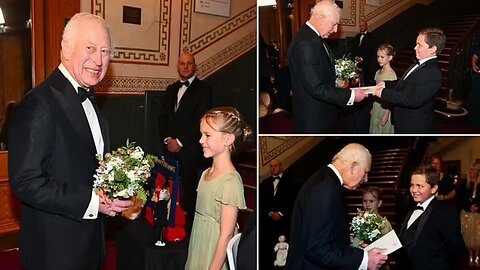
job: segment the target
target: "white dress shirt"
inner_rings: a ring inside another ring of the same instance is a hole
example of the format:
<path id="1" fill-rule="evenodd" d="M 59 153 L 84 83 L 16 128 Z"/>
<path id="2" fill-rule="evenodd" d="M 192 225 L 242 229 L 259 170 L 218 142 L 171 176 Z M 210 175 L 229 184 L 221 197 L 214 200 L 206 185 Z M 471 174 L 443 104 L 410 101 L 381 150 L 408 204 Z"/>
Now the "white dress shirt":
<path id="1" fill-rule="evenodd" d="M 404 79 L 406 78 L 415 70 L 422 64 L 431 59 L 436 58 L 437 58 L 436 54 L 435 56 L 430 57 L 420 60 L 419 60 L 418 64 L 417 64 L 412 68 L 410 69 L 404 78 Z"/>
<path id="2" fill-rule="evenodd" d="M 415 220 L 419 218 L 424 212 L 427 208 L 428 206 L 435 196 L 432 196 L 424 202 L 420 204 L 417 204 L 417 206 L 421 206 L 423 209 L 424 210 L 416 209 L 414 210 L 407 223 L 407 230 L 415 221 Z"/>
<path id="3" fill-rule="evenodd" d="M 82 102 L 82 106 L 84 110 L 86 116 L 91 130 L 97 152 L 97 154 L 103 154 L 104 150 L 104 143 L 97 115 L 91 102 L 88 98 Z M 83 219 L 96 219 L 98 215 L 99 203 L 99 197 L 92 188 L 91 199 L 89 205 L 84 214 Z M 68 80 L 72 85 L 76 92 L 78 93 L 78 87 L 81 87 L 79 83 L 75 80 L 64 66 L 61 63 L 58 68 L 62 73 Z"/>

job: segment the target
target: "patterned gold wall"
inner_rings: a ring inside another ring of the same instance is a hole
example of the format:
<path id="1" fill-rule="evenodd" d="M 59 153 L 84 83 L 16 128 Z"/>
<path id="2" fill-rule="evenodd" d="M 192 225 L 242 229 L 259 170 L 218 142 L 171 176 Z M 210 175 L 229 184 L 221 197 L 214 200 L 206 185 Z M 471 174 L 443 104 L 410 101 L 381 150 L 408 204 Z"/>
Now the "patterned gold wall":
<path id="1" fill-rule="evenodd" d="M 161 90 L 177 79 L 176 63 L 179 55 L 182 51 L 190 51 L 195 55 L 199 78 L 205 78 L 256 46 L 256 0 L 230 1 L 230 17 L 195 12 L 195 0 L 121 0 L 117 1 L 107 0 L 81 0 L 81 10 L 91 12 L 105 18 L 110 26 L 115 48 L 109 71 L 105 79 L 96 87 L 97 91 L 112 94 L 143 94 L 145 90 L 157 89 Z M 123 23 L 123 10 L 125 6 L 141 9 L 141 24 Z M 251 68 L 255 68 L 254 62 Z"/>
<path id="2" fill-rule="evenodd" d="M 333 37 L 338 38 L 343 38 L 353 36 L 358 32 L 358 23 L 361 18 L 365 18 L 369 25 L 369 29 L 372 30 L 383 24 L 415 4 L 428 4 L 432 0 L 342 0 L 343 5 L 340 24 L 341 26 L 340 31 Z"/>

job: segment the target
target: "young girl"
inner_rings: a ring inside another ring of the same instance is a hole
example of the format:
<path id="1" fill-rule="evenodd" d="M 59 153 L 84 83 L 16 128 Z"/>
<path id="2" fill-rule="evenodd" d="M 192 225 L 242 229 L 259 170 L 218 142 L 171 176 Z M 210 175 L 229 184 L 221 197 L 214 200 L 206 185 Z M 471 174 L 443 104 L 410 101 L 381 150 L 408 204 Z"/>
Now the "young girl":
<path id="1" fill-rule="evenodd" d="M 378 98 L 376 98 L 371 111 L 370 134 L 394 134 L 394 128 L 391 122 L 390 115 L 391 115 L 390 110 L 386 108 L 382 101 Z M 387 81 L 396 80 L 397 78 L 395 71 L 390 67 L 390 62 L 393 58 L 395 51 L 392 45 L 388 44 L 383 44 L 377 47 L 377 61 L 381 67 L 376 73 L 374 78 L 377 84 L 381 81 Z"/>
<path id="2" fill-rule="evenodd" d="M 382 193 L 381 189 L 375 186 L 371 186 L 363 191 L 363 195 L 362 200 L 363 210 L 368 212 L 375 213 L 379 216 L 378 209 L 383 203 L 382 197 Z M 382 224 L 381 230 L 381 234 L 384 235 L 391 231 L 392 227 L 390 223 L 386 219 L 386 223 Z M 354 237 L 352 245 L 358 247 L 360 241 Z"/>
<path id="3" fill-rule="evenodd" d="M 212 166 L 203 172 L 197 188 L 198 195 L 196 205 L 196 209 L 189 246 L 188 257 L 185 269 L 206 270 L 228 269 L 226 258 L 226 248 L 229 241 L 233 236 L 236 223 L 238 210 L 246 208 L 243 186 L 241 177 L 235 168 L 231 160 L 231 154 L 239 144 L 251 137 L 252 131 L 246 124 L 237 110 L 231 107 L 220 107 L 207 111 L 201 119 L 200 130 L 202 135 L 200 140 L 205 158 L 213 158 Z"/>

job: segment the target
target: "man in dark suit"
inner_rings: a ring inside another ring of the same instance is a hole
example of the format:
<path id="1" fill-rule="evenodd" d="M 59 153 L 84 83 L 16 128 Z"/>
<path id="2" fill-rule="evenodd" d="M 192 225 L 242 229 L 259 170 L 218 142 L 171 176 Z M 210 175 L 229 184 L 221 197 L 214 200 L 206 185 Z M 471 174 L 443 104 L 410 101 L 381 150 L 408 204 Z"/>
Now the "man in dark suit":
<path id="1" fill-rule="evenodd" d="M 360 76 L 360 81 L 361 85 L 368 86 L 375 85 L 374 77 L 377 65 L 375 46 L 372 35 L 368 30 L 368 22 L 364 19 L 360 19 L 359 26 L 360 33 L 357 34 L 354 38 L 352 52 L 352 58 L 358 63 L 357 66 L 361 69 Z M 358 134 L 365 134 L 369 133 L 371 111 L 372 107 L 372 98 L 366 98 L 350 107 L 342 113 L 342 122 L 341 127 L 343 133 Z"/>
<path id="2" fill-rule="evenodd" d="M 333 157 L 331 164 L 322 168 L 313 174 L 302 187 L 297 196 L 293 211 L 291 227 L 289 254 L 287 260 L 287 269 L 291 270 L 330 269 L 377 269 L 387 260 L 387 256 L 383 255 L 384 249 L 373 248 L 367 252 L 350 246 L 349 229 L 349 222 L 346 208 L 343 188 L 354 189 L 366 181 L 371 164 L 371 156 L 368 150 L 362 145 L 353 143 L 346 146 Z"/>
<path id="3" fill-rule="evenodd" d="M 427 28 L 420 31 L 416 40 L 415 53 L 419 62 L 408 69 L 400 80 L 377 83 L 378 88 L 374 94 L 387 102 L 393 104 L 394 108 L 392 114 L 395 127 L 395 133 L 408 133 L 413 134 L 435 133 L 435 129 L 433 121 L 434 115 L 434 99 L 437 92 L 441 87 L 442 83 L 442 74 L 438 63 L 437 56 L 443 49 L 445 45 L 446 38 L 441 29 L 437 28 Z"/>
<path id="4" fill-rule="evenodd" d="M 376 46 L 375 46 L 372 34 L 368 30 L 368 23 L 363 17 L 359 22 L 359 33 L 355 35 L 353 44 L 352 53 L 352 57 L 358 64 L 361 69 L 361 80 L 364 86 L 375 85 L 374 77 L 376 70 Z"/>
<path id="5" fill-rule="evenodd" d="M 44 82 L 26 94 L 16 112 L 10 128 L 9 143 L 9 174 L 12 191 L 22 202 L 21 212 L 20 245 L 21 263 L 24 268 L 29 270 L 100 269 L 105 252 L 104 225 L 104 214 L 112 216 L 127 209 L 131 205 L 131 201 L 110 200 L 96 194 L 92 187 L 94 180 L 93 176 L 98 166 L 97 154 L 104 154 L 109 146 L 107 123 L 96 104 L 92 87 L 102 80 L 106 73 L 111 53 L 111 39 L 107 25 L 101 17 L 87 13 L 79 13 L 72 17 L 65 28 L 61 44 L 61 64 Z"/>
<path id="6" fill-rule="evenodd" d="M 460 218 L 455 207 L 448 203 L 439 201 L 434 197 L 438 190 L 438 184 L 440 180 L 440 172 L 433 167 L 429 166 L 421 166 L 413 171 L 410 184 L 410 192 L 416 205 L 415 209 L 410 210 L 405 219 L 402 225 L 399 236 L 403 246 L 404 247 L 394 254 L 400 256 L 397 260 L 400 269 L 411 270 L 447 270 L 458 269 L 458 263 L 466 254 L 466 247 L 461 232 Z"/>
<path id="7" fill-rule="evenodd" d="M 187 213 L 187 231 L 190 231 L 194 215 L 196 199 L 196 190 L 199 178 L 199 172 L 203 158 L 203 153 L 202 148 L 199 142 L 200 138 L 200 119 L 205 112 L 212 107 L 212 89 L 195 75 L 196 69 L 195 57 L 190 53 L 186 52 L 181 54 L 178 60 L 177 69 L 180 79 L 167 87 L 165 96 L 160 110 L 159 123 L 160 135 L 165 147 L 162 152 L 176 158 L 179 162 L 182 191 L 181 194 L 181 203 Z"/>
<path id="8" fill-rule="evenodd" d="M 260 222 L 260 235 L 261 239 L 260 260 L 261 269 L 271 269 L 275 260 L 275 255 L 274 248 L 277 243 L 280 235 L 284 235 L 289 243 L 289 235 L 291 216 L 293 205 L 295 201 L 296 191 L 294 183 L 283 173 L 282 164 L 278 159 L 272 159 L 269 164 L 271 176 L 262 181 L 259 187 L 259 196 L 261 213 Z"/>
<path id="9" fill-rule="evenodd" d="M 332 33 L 336 33 L 340 19 L 340 10 L 334 2 L 329 0 L 322 0 L 313 7 L 310 18 L 291 42 L 288 48 L 288 60 L 292 83 L 293 95 L 293 117 L 296 133 L 331 133 L 334 122 L 336 120 L 339 107 L 344 107 L 360 101 L 367 96 L 361 91 L 335 89 L 335 82 L 336 78 L 333 54 L 324 40 Z"/>

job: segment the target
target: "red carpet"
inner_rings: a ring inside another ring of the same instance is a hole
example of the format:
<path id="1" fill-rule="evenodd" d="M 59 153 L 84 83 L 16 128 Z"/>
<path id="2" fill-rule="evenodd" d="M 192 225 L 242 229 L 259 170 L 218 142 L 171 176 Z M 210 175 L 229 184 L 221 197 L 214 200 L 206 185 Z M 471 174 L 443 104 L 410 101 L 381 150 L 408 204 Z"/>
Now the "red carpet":
<path id="1" fill-rule="evenodd" d="M 0 269 L 5 270 L 24 270 L 20 265 L 19 256 L 19 251 L 15 249 L 16 250 L 12 250 L 0 252 Z M 116 258 L 115 241 L 107 241 L 107 252 L 104 264 L 103 270 L 116 270 Z"/>

